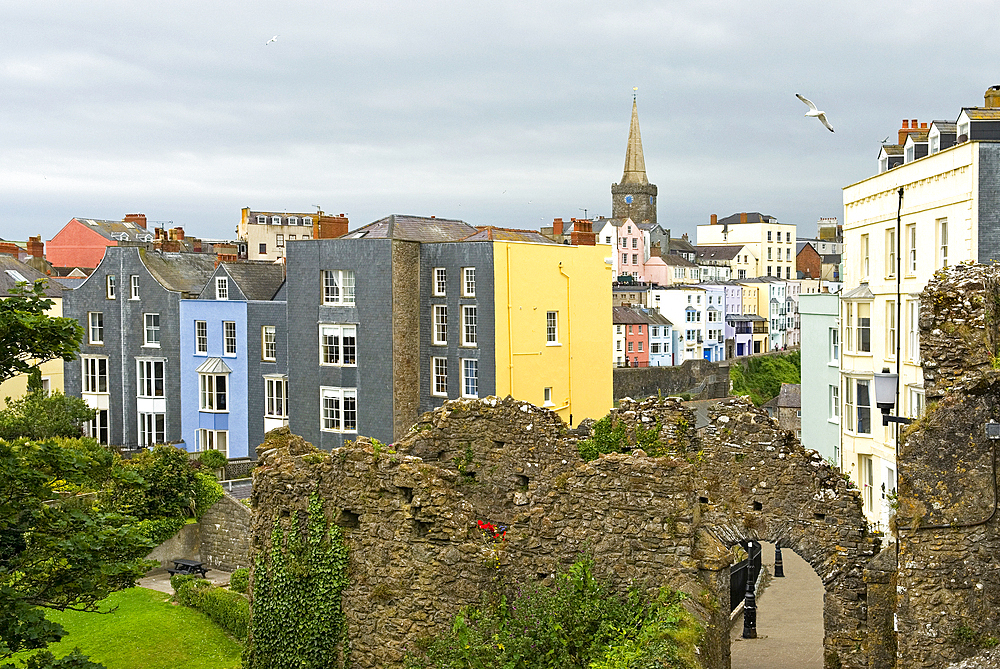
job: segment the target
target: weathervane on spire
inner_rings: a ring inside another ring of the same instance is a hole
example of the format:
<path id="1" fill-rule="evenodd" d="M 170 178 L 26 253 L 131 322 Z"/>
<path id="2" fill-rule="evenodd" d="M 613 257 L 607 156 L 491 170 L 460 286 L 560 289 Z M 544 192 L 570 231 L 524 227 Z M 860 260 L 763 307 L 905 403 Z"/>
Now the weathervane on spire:
<path id="1" fill-rule="evenodd" d="M 634 102 L 636 101 L 637 89 L 637 87 L 633 87 L 633 98 Z"/>

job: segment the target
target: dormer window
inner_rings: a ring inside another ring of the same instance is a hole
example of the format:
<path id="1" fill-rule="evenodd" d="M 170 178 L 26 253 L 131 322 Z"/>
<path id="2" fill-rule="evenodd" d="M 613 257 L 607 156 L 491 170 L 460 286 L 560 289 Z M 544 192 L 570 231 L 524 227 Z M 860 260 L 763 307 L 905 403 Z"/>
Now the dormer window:
<path id="1" fill-rule="evenodd" d="M 257 223 L 262 225 L 267 223 L 267 217 L 264 215 L 258 215 L 256 218 Z"/>
<path id="2" fill-rule="evenodd" d="M 961 118 L 957 126 L 957 134 L 959 138 L 964 137 L 966 141 L 969 139 L 970 127 L 970 123 L 968 118 Z"/>
<path id="3" fill-rule="evenodd" d="M 287 224 L 290 225 L 298 225 L 298 218 L 294 216 L 289 216 Z"/>
<path id="4" fill-rule="evenodd" d="M 281 225 L 281 216 L 272 216 L 271 219 L 272 225 Z"/>
<path id="5" fill-rule="evenodd" d="M 929 140 L 929 153 L 934 154 L 940 151 L 940 133 L 936 128 L 932 128 L 928 138 Z"/>
<path id="6" fill-rule="evenodd" d="M 883 173 L 888 171 L 888 156 L 884 154 L 879 158 L 879 173 Z"/>
<path id="7" fill-rule="evenodd" d="M 311 226 L 314 220 L 310 217 L 304 217 L 300 220 L 302 225 L 307 225 Z"/>

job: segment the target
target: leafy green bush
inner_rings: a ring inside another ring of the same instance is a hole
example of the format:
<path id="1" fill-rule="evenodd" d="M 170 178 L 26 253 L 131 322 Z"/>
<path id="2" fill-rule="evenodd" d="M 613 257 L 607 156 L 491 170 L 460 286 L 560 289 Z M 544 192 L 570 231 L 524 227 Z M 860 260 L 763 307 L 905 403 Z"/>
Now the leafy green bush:
<path id="1" fill-rule="evenodd" d="M 235 570 L 230 577 L 230 589 L 236 592 L 246 594 L 248 590 L 249 580 L 249 569 L 242 567 Z"/>
<path id="2" fill-rule="evenodd" d="M 580 456 L 587 461 L 594 460 L 601 454 L 621 452 L 627 444 L 627 438 L 624 423 L 619 421 L 613 425 L 611 416 L 605 416 L 593 424 L 593 436 L 589 439 L 578 442 L 577 446 Z"/>
<path id="3" fill-rule="evenodd" d="M 216 470 L 226 466 L 228 460 L 224 454 L 218 450 L 211 449 L 202 452 L 198 459 L 204 467 L 210 470 Z"/>
<path id="4" fill-rule="evenodd" d="M 564 573 L 559 574 L 551 588 L 538 583 L 512 585 L 500 596 L 485 597 L 480 606 L 467 608 L 456 617 L 451 631 L 429 642 L 425 649 L 411 652 L 405 661 L 411 669 L 430 667 L 466 667 L 478 669 L 505 667 L 560 669 L 599 666 L 603 669 L 646 667 L 693 669 L 697 667 L 695 646 L 703 632 L 683 608 L 681 595 L 663 590 L 658 599 L 651 601 L 635 586 L 621 593 L 607 581 L 598 580 L 592 575 L 593 559 L 581 558 Z"/>
<path id="5" fill-rule="evenodd" d="M 139 518 L 186 517 L 194 515 L 197 505 L 195 470 L 186 451 L 173 446 L 159 445 L 150 450 L 142 452 L 123 464 L 142 479 L 141 485 L 125 488 L 120 487 L 115 490 L 117 505 L 123 511 Z"/>
<path id="6" fill-rule="evenodd" d="M 205 580 L 206 584 L 208 581 L 194 574 L 173 574 L 170 579 L 171 586 L 175 593 L 178 593 L 182 586 L 187 583 L 197 580 Z"/>
<path id="7" fill-rule="evenodd" d="M 7 398 L 7 406 L 0 414 L 0 438 L 10 440 L 22 437 L 37 440 L 59 437 L 79 438 L 83 435 L 82 426 L 87 421 L 93 419 L 95 411 L 80 398 L 64 395 L 57 390 L 48 395 L 41 391 L 28 393 L 17 399 Z"/>
<path id="8" fill-rule="evenodd" d="M 157 545 L 162 543 L 175 535 L 183 528 L 186 522 L 183 517 L 173 517 L 145 519 L 137 522 L 137 527 L 142 534 Z"/>
<path id="9" fill-rule="evenodd" d="M 199 471 L 195 473 L 195 511 L 194 515 L 198 519 L 213 505 L 224 496 L 223 489 L 214 476 Z"/>
<path id="10" fill-rule="evenodd" d="M 789 383 L 800 384 L 801 377 L 800 353 L 796 351 L 783 355 L 772 355 L 752 357 L 743 362 L 735 363 L 730 366 L 730 376 L 732 383 L 732 393 L 737 396 L 748 395 L 757 407 L 780 394 L 781 383 Z"/>
<path id="11" fill-rule="evenodd" d="M 207 580 L 195 578 L 195 579 L 182 582 L 177 590 L 177 598 L 180 603 L 203 612 L 217 624 L 242 642 L 246 641 L 250 615 L 248 600 L 241 594 L 211 585 Z"/>

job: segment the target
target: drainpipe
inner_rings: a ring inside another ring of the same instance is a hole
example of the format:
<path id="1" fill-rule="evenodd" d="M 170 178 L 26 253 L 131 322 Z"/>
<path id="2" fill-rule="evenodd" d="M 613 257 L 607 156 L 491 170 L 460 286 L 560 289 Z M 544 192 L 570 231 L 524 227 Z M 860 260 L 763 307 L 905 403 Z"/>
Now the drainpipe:
<path id="1" fill-rule="evenodd" d="M 514 396 L 513 380 L 514 378 L 512 332 L 512 309 L 510 293 L 510 276 L 511 272 L 509 251 L 510 247 L 510 243 L 505 243 L 506 267 L 505 265 L 506 288 L 506 296 L 508 317 L 507 322 L 508 338 L 507 342 L 508 352 L 508 394 Z"/>
<path id="2" fill-rule="evenodd" d="M 572 354 L 571 317 L 572 311 L 571 307 L 570 278 L 565 271 L 561 260 L 559 263 L 559 271 L 566 279 L 566 303 L 567 307 L 566 312 L 567 328 L 567 374 L 569 402 L 564 406 L 559 408 L 571 408 L 572 400 L 572 369 L 573 359 Z"/>

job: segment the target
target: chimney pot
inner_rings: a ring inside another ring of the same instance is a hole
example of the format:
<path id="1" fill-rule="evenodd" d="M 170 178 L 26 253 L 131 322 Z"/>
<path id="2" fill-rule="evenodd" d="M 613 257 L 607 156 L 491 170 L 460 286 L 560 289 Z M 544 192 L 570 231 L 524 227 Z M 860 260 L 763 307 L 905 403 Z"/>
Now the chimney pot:
<path id="1" fill-rule="evenodd" d="M 915 129 L 918 128 L 918 119 L 912 119 L 911 124 L 911 129 Z"/>
<path id="2" fill-rule="evenodd" d="M 926 129 L 928 125 L 927 122 L 924 122 L 920 124 L 920 128 L 922 129 Z"/>
<path id="3" fill-rule="evenodd" d="M 147 220 L 146 215 L 141 213 L 135 214 L 126 214 L 123 220 L 126 222 L 131 222 L 135 224 L 144 229 L 146 229 Z"/>
<path id="4" fill-rule="evenodd" d="M 740 215 L 740 223 L 742 224 L 747 222 L 747 213 L 743 211 Z"/>
<path id="5" fill-rule="evenodd" d="M 908 124 L 908 120 L 904 119 L 903 121 L 902 119 L 902 128 L 904 129 L 908 129 L 909 125 Z"/>
<path id="6" fill-rule="evenodd" d="M 716 225 L 718 221 L 718 219 L 717 214 L 711 214 L 710 219 L 710 224 L 712 225 Z"/>

